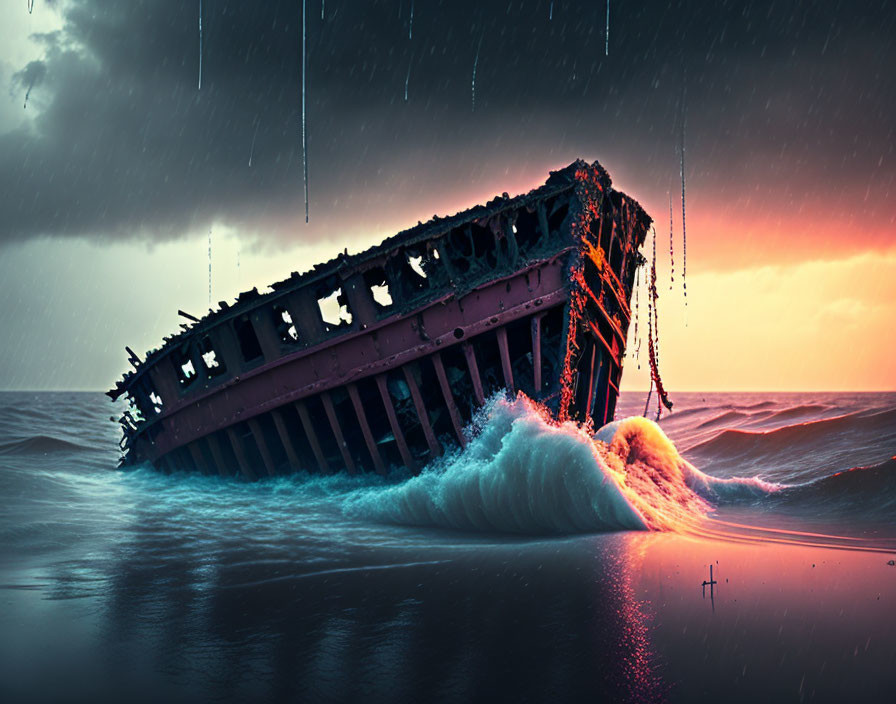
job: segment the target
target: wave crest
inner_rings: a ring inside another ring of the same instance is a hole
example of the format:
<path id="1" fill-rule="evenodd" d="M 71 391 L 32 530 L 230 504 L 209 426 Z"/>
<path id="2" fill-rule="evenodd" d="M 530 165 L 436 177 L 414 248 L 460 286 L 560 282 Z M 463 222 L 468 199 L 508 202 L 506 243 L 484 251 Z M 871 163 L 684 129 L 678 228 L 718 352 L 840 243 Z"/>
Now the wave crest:
<path id="1" fill-rule="evenodd" d="M 429 466 L 418 476 L 394 487 L 370 489 L 348 501 L 347 511 L 380 520 L 411 525 L 429 525 L 471 531 L 528 534 L 555 534 L 625 530 L 676 530 L 692 526 L 712 509 L 711 499 L 723 498 L 730 489 L 765 492 L 769 487 L 749 484 L 750 480 L 713 480 L 682 459 L 675 447 L 656 424 L 639 416 L 611 423 L 592 437 L 587 428 L 571 422 L 556 423 L 535 403 L 521 395 L 512 402 L 499 397 L 492 400 L 476 419 L 467 449 Z"/>

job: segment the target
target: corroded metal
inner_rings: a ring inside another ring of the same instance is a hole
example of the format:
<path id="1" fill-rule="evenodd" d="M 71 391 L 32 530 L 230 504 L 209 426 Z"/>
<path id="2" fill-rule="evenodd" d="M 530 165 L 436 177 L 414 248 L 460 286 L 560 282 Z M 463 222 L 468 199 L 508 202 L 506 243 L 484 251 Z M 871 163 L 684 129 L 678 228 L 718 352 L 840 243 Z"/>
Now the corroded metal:
<path id="1" fill-rule="evenodd" d="M 128 349 L 130 369 L 109 393 L 113 399 L 126 395 L 131 407 L 120 418 L 124 464 L 149 462 L 166 469 L 188 468 L 253 477 L 277 473 L 280 467 L 328 472 L 341 468 L 383 472 L 395 461 L 417 469 L 420 462 L 441 452 L 444 442 L 464 444 L 463 425 L 498 387 L 531 394 L 559 417 L 605 423 L 614 410 L 630 317 L 629 298 L 650 219 L 635 201 L 614 189 L 601 165 L 578 161 L 552 174 L 543 186 L 517 198 L 503 196 L 448 218 L 437 218 L 399 234 L 358 255 L 344 255 L 272 285 L 270 293 L 244 292 L 231 304 L 222 302 L 205 316 L 181 315 L 189 324 L 142 360 Z M 333 303 L 343 308 L 338 318 L 333 315 Z M 217 443 L 227 434 L 227 452 Z"/>

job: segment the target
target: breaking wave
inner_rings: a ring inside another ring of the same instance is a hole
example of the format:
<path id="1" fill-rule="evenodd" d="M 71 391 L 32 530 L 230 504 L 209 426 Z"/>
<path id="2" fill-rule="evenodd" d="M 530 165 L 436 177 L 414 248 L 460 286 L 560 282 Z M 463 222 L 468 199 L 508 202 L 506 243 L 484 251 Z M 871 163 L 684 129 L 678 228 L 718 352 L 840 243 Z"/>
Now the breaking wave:
<path id="1" fill-rule="evenodd" d="M 419 475 L 397 486 L 366 492 L 347 501 L 348 512 L 398 524 L 435 526 L 471 531 L 528 534 L 560 534 L 622 530 L 685 530 L 696 525 L 717 503 L 769 495 L 780 487 L 754 479 L 717 479 L 704 474 L 681 457 L 673 444 L 656 424 L 638 416 L 609 424 L 592 436 L 588 429 L 572 422 L 556 423 L 533 402 L 521 395 L 515 400 L 493 399 L 474 421 L 468 448 L 428 467 Z"/>

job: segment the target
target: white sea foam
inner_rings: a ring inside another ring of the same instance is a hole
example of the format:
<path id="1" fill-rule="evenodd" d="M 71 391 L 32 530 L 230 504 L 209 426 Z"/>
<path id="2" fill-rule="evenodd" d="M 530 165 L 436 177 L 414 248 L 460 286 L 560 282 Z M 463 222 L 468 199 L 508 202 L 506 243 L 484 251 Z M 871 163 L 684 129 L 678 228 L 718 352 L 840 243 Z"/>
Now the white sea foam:
<path id="1" fill-rule="evenodd" d="M 714 480 L 687 463 L 656 424 L 639 416 L 612 423 L 591 436 L 587 429 L 572 422 L 555 423 L 535 404 L 522 396 L 510 402 L 498 396 L 485 407 L 475 422 L 467 449 L 428 467 L 420 475 L 395 486 L 374 488 L 346 498 L 347 512 L 398 524 L 438 526 L 473 531 L 530 534 L 554 534 L 627 530 L 674 530 L 693 525 L 712 509 L 711 501 L 733 492 L 765 492 L 769 489 L 752 481 Z"/>

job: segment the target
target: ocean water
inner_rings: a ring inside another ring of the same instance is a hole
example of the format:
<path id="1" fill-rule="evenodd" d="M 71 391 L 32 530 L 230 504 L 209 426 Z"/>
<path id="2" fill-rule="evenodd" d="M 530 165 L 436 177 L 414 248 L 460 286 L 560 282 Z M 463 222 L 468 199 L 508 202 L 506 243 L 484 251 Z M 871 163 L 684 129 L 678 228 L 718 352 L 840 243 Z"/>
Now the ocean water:
<path id="1" fill-rule="evenodd" d="M 99 393 L 6 393 L 0 403 L 0 701 L 546 701 L 590 699 L 616 701 L 886 700 L 894 689 L 896 582 L 896 432 L 896 394 L 673 394 L 676 411 L 655 424 L 642 418 L 644 394 L 622 394 L 615 423 L 601 430 L 551 424 L 527 400 L 494 399 L 471 429 L 468 449 L 442 458 L 415 478 L 301 474 L 251 483 L 196 475 L 164 475 L 149 469 L 117 470 L 117 408 Z M 716 584 L 706 590 L 710 564 Z"/>

